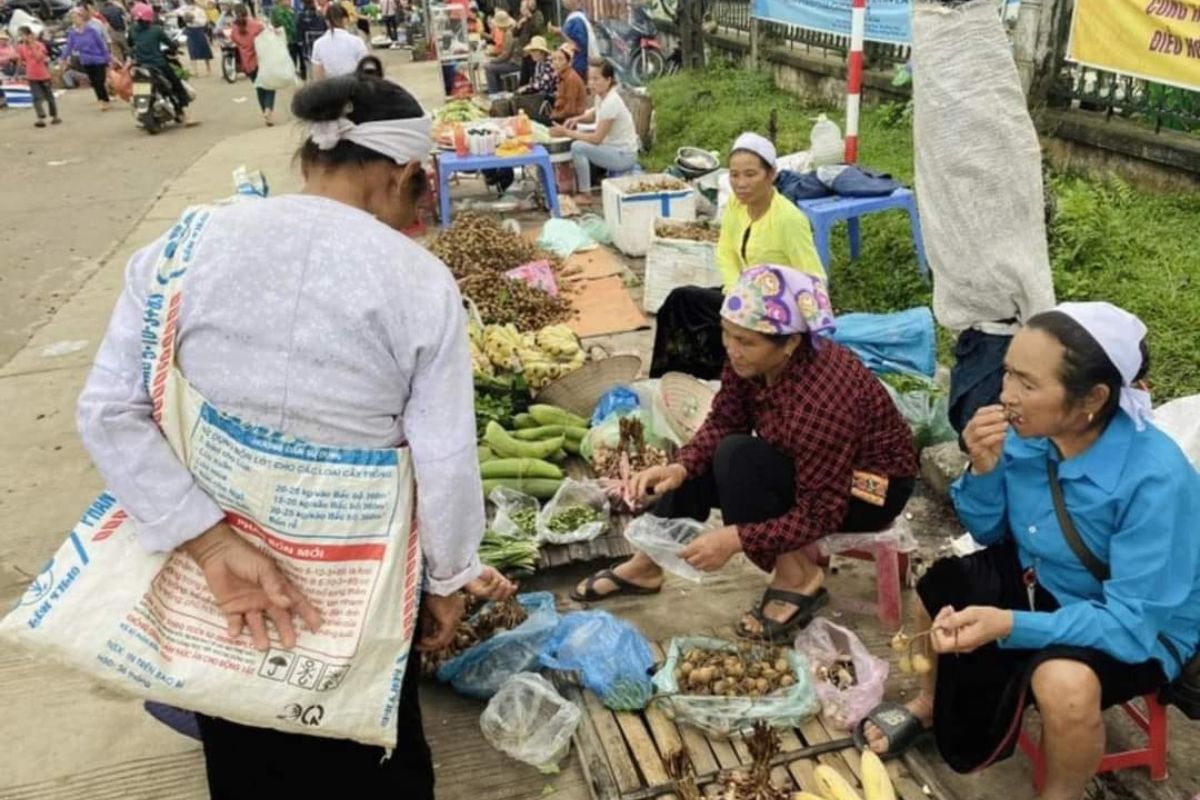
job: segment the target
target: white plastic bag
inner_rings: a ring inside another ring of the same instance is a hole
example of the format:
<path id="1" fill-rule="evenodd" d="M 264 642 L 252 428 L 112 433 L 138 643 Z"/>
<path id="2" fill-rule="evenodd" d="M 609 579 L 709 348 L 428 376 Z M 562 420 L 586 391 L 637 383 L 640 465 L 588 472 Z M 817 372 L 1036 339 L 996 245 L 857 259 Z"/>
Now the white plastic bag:
<path id="1" fill-rule="evenodd" d="M 873 550 L 880 545 L 887 545 L 902 553 L 911 553 L 917 549 L 917 542 L 906 519 L 902 516 L 896 518 L 890 526 L 882 531 L 871 533 L 835 533 L 822 538 L 817 542 L 822 555 L 827 556 L 852 550 Z"/>
<path id="2" fill-rule="evenodd" d="M 254 40 L 255 51 L 258 63 L 258 72 L 255 82 L 256 88 L 276 91 L 294 86 L 297 82 L 294 64 L 289 54 L 285 34 L 279 29 L 268 26 Z"/>
<path id="3" fill-rule="evenodd" d="M 533 766 L 545 773 L 557 773 L 559 761 L 568 754 L 572 736 L 581 719 L 581 712 L 575 704 L 561 697 L 552 685 L 543 676 L 529 672 L 522 672 L 511 677 L 490 700 L 480 720 L 483 735 L 490 744 L 513 758 Z"/>
<path id="4" fill-rule="evenodd" d="M 589 541 L 603 534 L 609 525 L 610 507 L 606 492 L 595 481 L 582 482 L 567 478 L 538 516 L 538 543 L 566 544 Z M 562 518 L 558 516 L 574 507 L 587 507 L 596 513 L 593 520 L 567 530 L 559 527 Z"/>
<path id="5" fill-rule="evenodd" d="M 1174 439 L 1184 451 L 1193 465 L 1200 469 L 1200 394 L 1175 399 L 1154 410 L 1152 420 L 1155 425 Z"/>
<path id="6" fill-rule="evenodd" d="M 492 531 L 502 536 L 525 539 L 532 538 L 537 535 L 537 519 L 540 509 L 539 501 L 531 496 L 507 487 L 499 486 L 490 491 L 488 498 L 497 508 L 491 527 Z"/>
<path id="7" fill-rule="evenodd" d="M 805 656 L 813 671 L 811 678 L 822 707 L 822 715 L 834 726 L 843 730 L 851 730 L 882 701 L 889 670 L 888 663 L 873 656 L 853 632 L 818 616 L 795 639 L 795 649 Z M 817 675 L 819 668 L 833 665 L 841 655 L 850 656 L 856 679 L 855 685 L 845 689 L 840 689 Z"/>
<path id="8" fill-rule="evenodd" d="M 680 519 L 667 519 L 644 513 L 630 522 L 624 531 L 625 538 L 640 551 L 647 555 L 658 565 L 669 572 L 697 583 L 705 581 L 710 575 L 694 568 L 678 555 L 688 543 L 705 531 L 704 524 L 688 518 Z"/>

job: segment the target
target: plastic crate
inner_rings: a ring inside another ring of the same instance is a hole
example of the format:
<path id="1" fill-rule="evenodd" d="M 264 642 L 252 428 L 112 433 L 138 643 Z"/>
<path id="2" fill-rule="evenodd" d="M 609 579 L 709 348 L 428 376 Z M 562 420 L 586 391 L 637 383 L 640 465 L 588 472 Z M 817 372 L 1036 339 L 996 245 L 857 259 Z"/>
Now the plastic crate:
<path id="1" fill-rule="evenodd" d="M 716 243 L 658 237 L 652 230 L 650 245 L 646 254 L 643 296 L 643 309 L 656 314 L 671 291 L 682 286 L 696 286 L 710 288 L 722 286 L 722 280 L 716 259 Z"/>
<path id="2" fill-rule="evenodd" d="M 696 213 L 696 191 L 690 186 L 680 189 L 670 189 L 632 194 L 627 189 L 640 185 L 679 181 L 665 174 L 642 174 L 604 180 L 602 189 L 605 221 L 612 235 L 614 245 L 625 254 L 633 256 L 644 256 L 649 248 L 655 220 L 666 218 L 683 221 L 694 221 Z"/>

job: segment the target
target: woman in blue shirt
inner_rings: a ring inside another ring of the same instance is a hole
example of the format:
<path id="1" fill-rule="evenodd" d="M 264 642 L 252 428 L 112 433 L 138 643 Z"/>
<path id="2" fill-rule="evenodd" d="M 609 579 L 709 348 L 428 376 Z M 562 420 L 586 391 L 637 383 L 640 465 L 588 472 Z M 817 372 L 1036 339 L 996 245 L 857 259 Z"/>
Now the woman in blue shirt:
<path id="1" fill-rule="evenodd" d="M 972 464 L 951 490 L 962 523 L 986 549 L 974 555 L 937 561 L 919 582 L 918 632 L 933 627 L 929 642 L 937 656 L 918 697 L 905 707 L 887 704 L 876 709 L 858 732 L 877 752 L 902 750 L 922 728 L 932 726 L 942 755 L 957 771 L 973 771 L 1012 754 L 1024 706 L 1038 704 L 1048 771 L 1043 800 L 1078 800 L 1105 752 L 1101 709 L 1159 689 L 1178 674 L 1200 639 L 1200 477 L 1176 443 L 1148 422 L 1150 396 L 1139 388 L 1149 363 L 1142 322 L 1109 303 L 1068 303 L 1032 318 L 1013 340 L 1006 358 L 1001 405 L 980 408 L 963 433 Z M 1082 541 L 1110 574 L 1101 582 L 1063 536 L 1051 491 L 1051 480 L 1060 485 L 1066 513 Z"/>

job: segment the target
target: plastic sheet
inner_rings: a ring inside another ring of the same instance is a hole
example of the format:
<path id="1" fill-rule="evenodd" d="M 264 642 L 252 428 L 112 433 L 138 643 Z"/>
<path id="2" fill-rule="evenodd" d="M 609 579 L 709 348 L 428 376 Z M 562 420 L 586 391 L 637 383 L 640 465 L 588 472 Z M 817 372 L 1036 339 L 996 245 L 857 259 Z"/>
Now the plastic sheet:
<path id="1" fill-rule="evenodd" d="M 652 679 L 658 695 L 654 702 L 677 721 L 685 722 L 713 735 L 724 736 L 751 730 L 755 722 L 762 721 L 774 727 L 796 727 L 819 711 L 820 705 L 814 690 L 807 661 L 797 652 L 789 650 L 788 659 L 796 678 L 794 685 L 762 698 L 688 695 L 682 693 L 673 673 L 684 652 L 691 648 L 718 649 L 736 653 L 736 646 L 725 640 L 706 637 L 683 637 L 673 639 L 669 645 L 666 662 Z"/>
<path id="2" fill-rule="evenodd" d="M 554 544 L 567 544 L 592 540 L 603 534 L 608 527 L 610 516 L 610 507 L 607 495 L 600 485 L 594 482 L 582 482 L 567 478 L 563 482 L 556 493 L 539 514 L 537 532 L 538 541 Z M 569 531 L 552 531 L 549 525 L 557 514 L 567 509 L 578 506 L 588 507 L 597 512 L 597 519 Z"/>
<path id="3" fill-rule="evenodd" d="M 933 316 L 927 307 L 921 306 L 902 311 L 883 314 L 853 313 L 841 315 L 837 318 L 837 329 L 831 338 L 854 351 L 868 368 L 878 374 L 890 372 L 934 377 L 936 369 L 936 343 Z"/>
<path id="4" fill-rule="evenodd" d="M 625 529 L 624 536 L 631 544 L 665 570 L 685 579 L 699 583 L 708 579 L 710 575 L 694 568 L 681 558 L 679 554 L 692 540 L 705 531 L 706 525 L 689 518 L 681 519 L 667 519 L 644 513 L 632 520 Z"/>
<path id="5" fill-rule="evenodd" d="M 604 611 L 584 611 L 565 615 L 539 659 L 543 666 L 555 670 L 579 672 L 583 685 L 598 697 L 607 708 L 625 711 L 643 709 L 654 692 L 649 673 L 655 662 L 647 641 L 633 625 Z"/>
<path id="6" fill-rule="evenodd" d="M 1200 395 L 1194 395 L 1170 401 L 1154 410 L 1152 420 L 1155 425 L 1175 439 L 1195 466 L 1200 469 Z"/>
<path id="7" fill-rule="evenodd" d="M 558 763 L 568 754 L 572 736 L 581 719 L 581 712 L 573 703 L 561 697 L 554 687 L 542 676 L 529 672 L 522 672 L 509 678 L 491 699 L 481 717 L 480 724 L 483 735 L 490 744 L 513 758 L 536 767 L 544 773 L 558 773 Z"/>
<path id="8" fill-rule="evenodd" d="M 822 716 L 839 729 L 850 730 L 882 701 L 889 670 L 888 663 L 873 656 L 853 632 L 818 616 L 796 637 L 795 648 L 805 656 L 812 669 L 812 682 L 822 707 Z M 853 663 L 856 684 L 844 690 L 816 676 L 816 669 L 833 665 L 841 655 L 848 655 Z"/>
<path id="9" fill-rule="evenodd" d="M 548 591 L 518 595 L 517 599 L 529 614 L 528 619 L 517 627 L 497 634 L 442 665 L 437 672 L 438 679 L 451 684 L 456 691 L 468 696 L 484 699 L 492 697 L 511 676 L 534 667 L 537 663 L 540 652 L 553 635 L 559 621 L 553 594 Z"/>

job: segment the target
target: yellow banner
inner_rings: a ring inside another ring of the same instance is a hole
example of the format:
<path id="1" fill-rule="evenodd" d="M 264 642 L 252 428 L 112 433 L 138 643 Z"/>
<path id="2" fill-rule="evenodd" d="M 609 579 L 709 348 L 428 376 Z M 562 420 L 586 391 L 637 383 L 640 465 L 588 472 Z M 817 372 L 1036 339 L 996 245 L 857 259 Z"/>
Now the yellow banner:
<path id="1" fill-rule="evenodd" d="M 1076 0 L 1068 58 L 1075 62 L 1190 89 L 1200 89 L 1200 0 L 1189 2 L 1182 0 Z"/>

